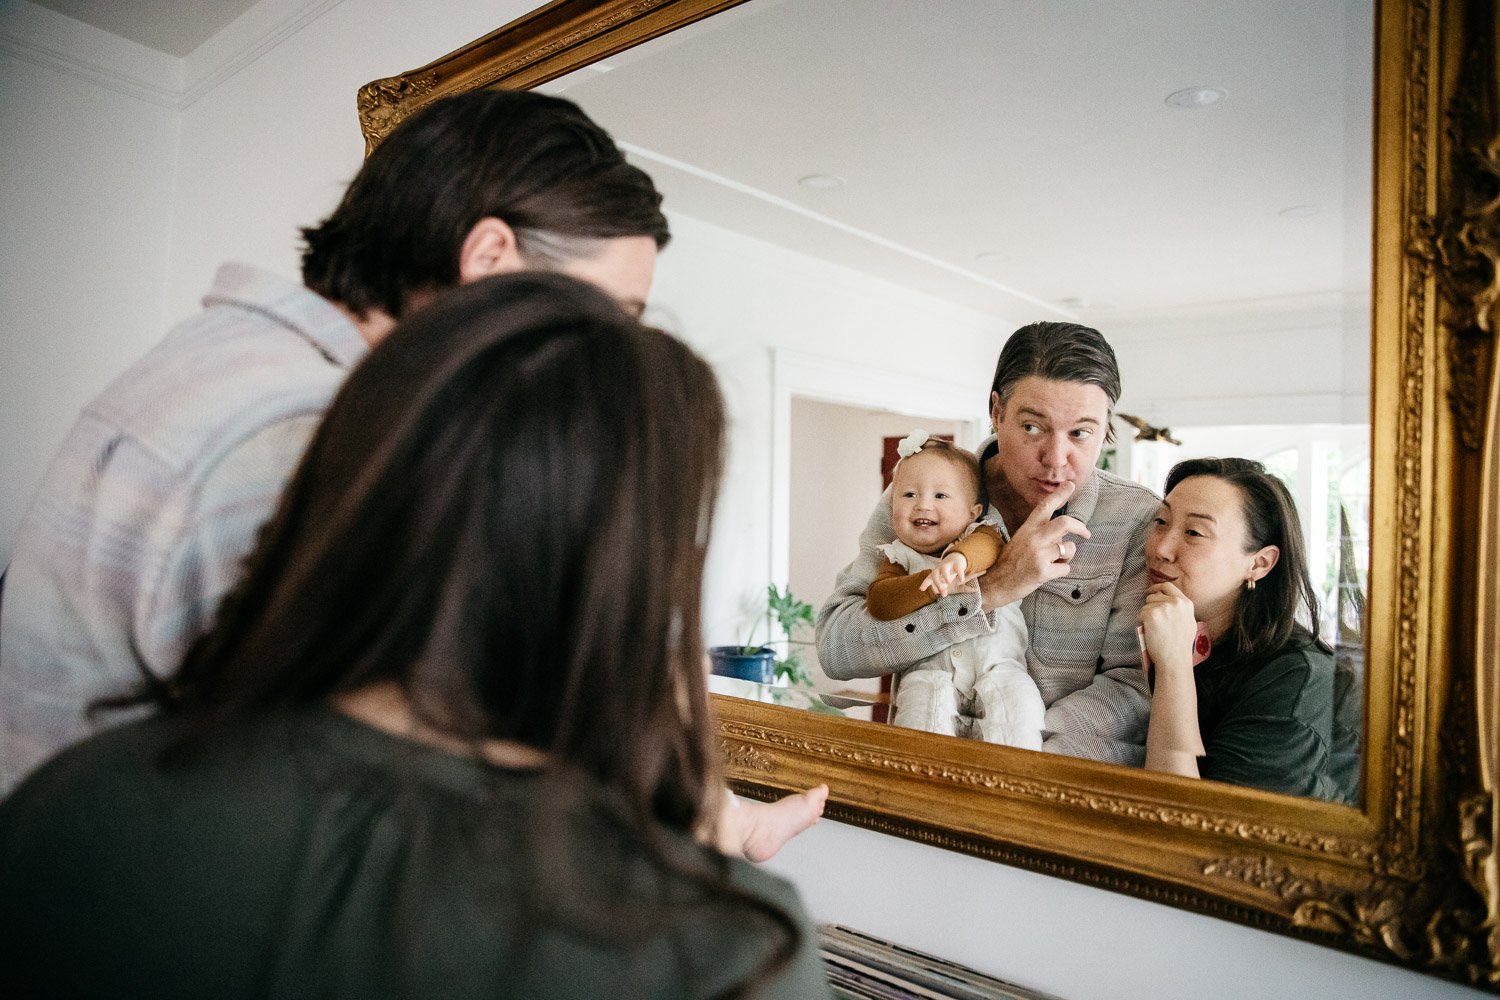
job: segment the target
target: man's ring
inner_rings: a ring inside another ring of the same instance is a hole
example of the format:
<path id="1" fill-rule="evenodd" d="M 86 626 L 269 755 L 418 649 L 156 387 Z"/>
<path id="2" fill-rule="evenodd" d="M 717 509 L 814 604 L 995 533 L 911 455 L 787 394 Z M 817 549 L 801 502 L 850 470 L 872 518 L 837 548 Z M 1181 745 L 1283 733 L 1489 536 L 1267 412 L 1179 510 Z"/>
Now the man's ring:
<path id="1" fill-rule="evenodd" d="M 1065 560 L 1067 557 L 1067 552 L 1065 542 L 1059 541 L 1058 545 L 1059 551 L 1059 558 Z"/>

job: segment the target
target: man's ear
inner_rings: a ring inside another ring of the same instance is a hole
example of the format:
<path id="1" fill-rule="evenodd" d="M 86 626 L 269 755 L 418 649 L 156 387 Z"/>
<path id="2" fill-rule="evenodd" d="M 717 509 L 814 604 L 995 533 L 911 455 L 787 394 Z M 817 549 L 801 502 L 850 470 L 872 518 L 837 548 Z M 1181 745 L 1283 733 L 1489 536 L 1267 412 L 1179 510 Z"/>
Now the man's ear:
<path id="1" fill-rule="evenodd" d="M 459 252 L 458 268 L 460 285 L 493 275 L 516 272 L 526 268 L 517 246 L 515 233 L 507 223 L 497 217 L 484 217 L 476 223 L 465 238 Z"/>
<path id="2" fill-rule="evenodd" d="M 993 431 L 997 433 L 1003 416 L 1004 407 L 998 392 L 992 391 L 990 398 L 990 416 Z"/>

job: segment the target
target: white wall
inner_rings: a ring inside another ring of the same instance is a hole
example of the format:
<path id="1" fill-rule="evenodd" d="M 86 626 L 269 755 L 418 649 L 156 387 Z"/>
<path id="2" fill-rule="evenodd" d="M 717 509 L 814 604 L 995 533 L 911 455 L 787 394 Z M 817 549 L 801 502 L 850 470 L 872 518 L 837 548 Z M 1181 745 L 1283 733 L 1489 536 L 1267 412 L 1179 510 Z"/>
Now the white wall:
<path id="1" fill-rule="evenodd" d="M 221 259 L 238 259 L 295 274 L 297 228 L 325 215 L 361 159 L 353 98 L 358 84 L 422 64 L 527 10 L 526 0 L 461 0 L 433 6 L 389 0 L 265 0 L 186 60 L 168 62 L 17 0 L 0 7 L 0 228 L 7 234 L 0 262 L 0 428 L 0 537 L 7 546 L 21 507 L 79 405 L 194 304 Z M 827 822 L 787 847 L 774 866 L 800 884 L 816 919 L 850 924 L 1067 997 L 1326 996 L 1455 996 L 1460 988 L 1294 941 Z M 719 531 L 734 544 L 715 544 L 710 591 L 719 627 L 728 627 L 739 595 L 760 591 L 769 575 L 772 348 L 793 349 L 831 356 L 847 351 L 930 378 L 972 382 L 981 407 L 992 360 L 1012 323 L 998 323 L 682 218 L 673 218 L 678 240 L 664 257 L 654 299 L 721 372 L 736 428 Z M 922 349 L 923 339 L 938 329 L 958 336 L 953 355 Z"/>
<path id="2" fill-rule="evenodd" d="M 0 566 L 4 565 L 30 496 L 78 409 L 161 334 L 177 124 L 173 109 L 144 99 L 106 76 L 85 77 L 66 49 L 86 46 L 98 62 L 171 87 L 176 60 L 28 4 L 0 5 L 0 260 L 0 534 Z M 45 51 L 17 40 L 46 40 Z"/>
<path id="3" fill-rule="evenodd" d="M 1370 340 L 1368 296 L 1327 295 L 1186 309 L 1166 314 L 1109 318 L 1105 313 L 1095 318 L 1117 353 L 1123 388 L 1118 408 L 1157 425 L 1190 426 L 1326 423 L 1369 423 Z"/>
<path id="4" fill-rule="evenodd" d="M 1479 998 L 1479 991 L 1356 956 L 1150 902 L 969 857 L 826 820 L 788 845 L 766 866 L 796 884 L 814 921 L 840 923 L 941 957 L 955 958 L 992 976 L 1071 1000 L 1163 1000 L 1167 998 L 1237 1000 L 1293 997 L 1314 1000 L 1408 1000 L 1435 997 Z"/>
<path id="5" fill-rule="evenodd" d="M 170 315 L 181 316 L 193 310 L 219 262 L 232 258 L 293 276 L 299 272 L 298 229 L 326 217 L 363 160 L 363 142 L 358 125 L 355 93 L 366 82 L 415 68 L 513 19 L 535 5 L 523 0 L 463 0 L 429 5 L 398 0 L 264 0 L 187 59 L 189 76 L 203 76 L 244 49 L 262 45 L 286 26 L 310 15 L 313 19 L 185 107 L 181 114 L 181 169 L 167 302 Z"/>

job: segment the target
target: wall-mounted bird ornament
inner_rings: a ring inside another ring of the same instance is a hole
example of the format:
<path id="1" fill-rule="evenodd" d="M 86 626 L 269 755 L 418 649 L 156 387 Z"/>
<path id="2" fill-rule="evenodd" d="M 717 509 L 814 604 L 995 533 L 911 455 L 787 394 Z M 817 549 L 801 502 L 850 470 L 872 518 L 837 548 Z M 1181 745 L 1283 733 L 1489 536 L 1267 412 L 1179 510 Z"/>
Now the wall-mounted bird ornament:
<path id="1" fill-rule="evenodd" d="M 1115 416 L 1133 426 L 1137 431 L 1136 441 L 1159 441 L 1180 446 L 1183 442 L 1171 436 L 1169 427 L 1154 427 L 1141 418 L 1126 413 L 1116 413 Z"/>

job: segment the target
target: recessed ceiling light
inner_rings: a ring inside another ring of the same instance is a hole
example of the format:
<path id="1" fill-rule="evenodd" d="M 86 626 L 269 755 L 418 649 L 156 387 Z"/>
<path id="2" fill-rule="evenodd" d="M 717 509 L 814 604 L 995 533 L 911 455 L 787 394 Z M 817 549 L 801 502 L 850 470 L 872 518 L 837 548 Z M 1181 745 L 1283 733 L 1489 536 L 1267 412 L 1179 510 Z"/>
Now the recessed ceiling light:
<path id="1" fill-rule="evenodd" d="M 825 190 L 837 188 L 843 186 L 846 182 L 842 177 L 828 174 L 811 174 L 800 178 L 797 183 L 804 187 L 816 190 Z"/>
<path id="2" fill-rule="evenodd" d="M 597 73 L 603 74 L 610 72 L 614 69 L 613 65 L 603 61 L 598 61 L 593 63 L 589 64 L 588 68 Z"/>
<path id="3" fill-rule="evenodd" d="M 1008 263 L 1010 259 L 1009 255 L 1003 252 L 995 251 L 987 251 L 979 253 L 975 257 L 976 261 L 984 263 Z"/>
<path id="4" fill-rule="evenodd" d="M 1070 296 L 1058 300 L 1059 304 L 1071 309 L 1087 309 L 1092 303 L 1091 298 L 1087 296 Z"/>
<path id="5" fill-rule="evenodd" d="M 1210 106 L 1218 102 L 1225 96 L 1225 92 L 1215 88 L 1198 86 L 1186 88 L 1171 93 L 1164 99 L 1167 105 L 1181 108 L 1196 109 Z"/>
<path id="6" fill-rule="evenodd" d="M 1288 207 L 1281 210 L 1278 214 L 1281 218 L 1294 219 L 1302 219 L 1311 217 L 1320 213 L 1321 207 L 1315 204 L 1302 204 Z"/>

